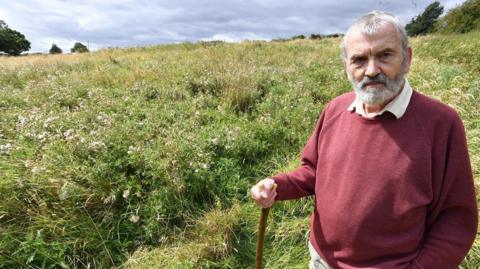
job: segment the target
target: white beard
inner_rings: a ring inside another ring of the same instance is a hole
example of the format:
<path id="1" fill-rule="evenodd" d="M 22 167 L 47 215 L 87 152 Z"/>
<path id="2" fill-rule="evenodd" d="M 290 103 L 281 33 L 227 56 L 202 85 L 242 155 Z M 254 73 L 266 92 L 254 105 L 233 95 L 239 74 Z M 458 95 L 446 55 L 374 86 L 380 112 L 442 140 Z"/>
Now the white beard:
<path id="1" fill-rule="evenodd" d="M 356 82 L 348 71 L 347 73 L 350 81 L 353 87 L 357 97 L 362 103 L 370 105 L 378 105 L 383 104 L 387 101 L 394 98 L 401 90 L 403 85 L 406 73 L 402 71 L 394 80 L 390 79 L 382 73 L 378 74 L 375 78 L 370 78 L 366 76 L 360 81 Z M 384 84 L 384 86 L 365 86 L 365 83 L 370 83 L 375 81 L 380 82 Z"/>

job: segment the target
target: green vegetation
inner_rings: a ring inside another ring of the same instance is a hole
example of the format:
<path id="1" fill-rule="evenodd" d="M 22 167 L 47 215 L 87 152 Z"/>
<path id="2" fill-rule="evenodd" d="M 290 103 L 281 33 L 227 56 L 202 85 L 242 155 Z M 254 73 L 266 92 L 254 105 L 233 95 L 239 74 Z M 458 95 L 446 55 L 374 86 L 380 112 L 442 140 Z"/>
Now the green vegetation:
<path id="1" fill-rule="evenodd" d="M 30 42 L 26 39 L 24 35 L 19 32 L 9 28 L 5 21 L 0 20 L 0 51 L 10 55 L 17 56 L 21 54 L 21 53 L 30 49 Z"/>
<path id="2" fill-rule="evenodd" d="M 350 88 L 340 56 L 339 38 L 325 38 L 319 40 L 303 39 L 281 42 L 207 43 L 168 45 L 144 48 L 107 50 L 86 54 L 29 56 L 1 59 L 0 68 L 0 198 L 0 268 L 153 268 L 252 268 L 255 257 L 256 232 L 260 211 L 249 199 L 248 189 L 257 180 L 280 171 L 286 171 L 298 165 L 298 154 L 313 128 L 317 117 L 327 102 Z M 409 80 L 414 88 L 451 105 L 459 111 L 465 123 L 476 182 L 480 182 L 480 82 L 479 69 L 480 33 L 461 35 L 416 37 L 412 40 L 415 56 Z M 304 268 L 309 257 L 306 245 L 311 199 L 275 204 L 268 223 L 265 259 L 266 268 Z M 480 238 L 464 262 L 463 268 L 476 269 L 480 264 Z"/>
<path id="3" fill-rule="evenodd" d="M 53 43 L 49 51 L 50 54 L 60 54 L 62 53 L 62 49 L 55 44 L 56 43 Z"/>
<path id="4" fill-rule="evenodd" d="M 443 12 L 443 8 L 437 0 L 431 4 L 427 6 L 423 13 L 412 19 L 410 23 L 406 25 L 406 30 L 409 36 L 425 35 L 431 33 L 434 29 L 435 23 L 438 18 Z"/>
<path id="5" fill-rule="evenodd" d="M 467 0 L 461 5 L 455 8 L 450 10 L 441 20 L 437 22 L 436 27 L 436 32 L 447 33 L 465 33 L 476 30 L 480 30 L 480 0 Z"/>
<path id="6" fill-rule="evenodd" d="M 79 42 L 76 42 L 73 47 L 72 47 L 70 51 L 73 53 L 77 52 L 78 53 L 82 53 L 89 52 L 88 47 L 83 44 Z"/>
<path id="7" fill-rule="evenodd" d="M 409 36 L 425 35 L 433 32 L 445 34 L 460 33 L 466 33 L 480 30 L 480 0 L 467 0 L 460 5 L 450 10 L 442 17 L 438 19 L 443 12 L 443 8 L 437 0 L 428 6 L 427 6 L 423 13 L 414 18 L 406 25 L 406 29 Z"/>

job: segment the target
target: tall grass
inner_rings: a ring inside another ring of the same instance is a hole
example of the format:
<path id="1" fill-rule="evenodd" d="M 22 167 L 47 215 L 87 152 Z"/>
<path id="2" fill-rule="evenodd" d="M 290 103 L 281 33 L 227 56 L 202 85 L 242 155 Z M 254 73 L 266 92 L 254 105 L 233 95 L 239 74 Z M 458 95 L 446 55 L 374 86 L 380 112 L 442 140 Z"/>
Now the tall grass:
<path id="1" fill-rule="evenodd" d="M 333 98 L 349 89 L 338 47 L 339 39 L 324 39 L 319 41 L 301 40 L 280 43 L 244 42 L 239 44 L 209 43 L 169 45 L 130 49 L 114 49 L 79 55 L 33 56 L 0 59 L 0 198 L 0 268 L 49 268 L 251 268 L 254 261 L 256 223 L 260 212 L 250 201 L 247 191 L 254 182 L 277 171 L 290 169 L 297 164 L 298 155 L 324 105 Z M 409 79 L 414 88 L 449 104 L 459 111 L 465 123 L 475 180 L 480 183 L 480 124 L 479 35 L 473 33 L 465 35 L 420 37 L 412 40 L 415 58 Z M 280 203 L 273 208 L 267 235 L 265 262 L 267 268 L 304 268 L 308 259 L 306 244 L 311 200 Z M 462 268 L 477 268 L 480 263 L 479 239 L 465 261 Z"/>

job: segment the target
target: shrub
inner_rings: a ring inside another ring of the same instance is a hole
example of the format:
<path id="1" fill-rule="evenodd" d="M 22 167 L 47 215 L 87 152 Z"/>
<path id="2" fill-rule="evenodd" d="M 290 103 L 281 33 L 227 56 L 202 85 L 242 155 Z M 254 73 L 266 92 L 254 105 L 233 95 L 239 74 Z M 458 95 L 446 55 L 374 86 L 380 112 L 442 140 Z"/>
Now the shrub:
<path id="1" fill-rule="evenodd" d="M 468 0 L 456 7 L 448 11 L 446 15 L 437 22 L 436 27 L 436 31 L 443 33 L 466 33 L 475 30 L 480 30 L 480 0 Z"/>
<path id="2" fill-rule="evenodd" d="M 26 39 L 24 35 L 19 32 L 9 28 L 7 24 L 4 21 L 0 20 L 0 52 L 4 52 L 10 55 L 17 56 L 21 54 L 21 53 L 30 49 L 30 42 Z"/>
<path id="3" fill-rule="evenodd" d="M 58 47 L 55 43 L 53 43 L 49 51 L 50 54 L 60 54 L 62 53 L 62 49 Z"/>
<path id="4" fill-rule="evenodd" d="M 428 6 L 427 6 L 423 13 L 412 19 L 410 23 L 406 25 L 406 30 L 409 36 L 413 36 L 422 35 L 430 33 L 434 30 L 434 25 L 437 19 L 443 12 L 443 8 L 437 0 Z"/>
<path id="5" fill-rule="evenodd" d="M 79 42 L 76 42 L 72 48 L 71 47 L 71 52 L 73 53 L 77 52 L 78 53 L 82 53 L 89 52 L 88 47 L 83 44 Z"/>

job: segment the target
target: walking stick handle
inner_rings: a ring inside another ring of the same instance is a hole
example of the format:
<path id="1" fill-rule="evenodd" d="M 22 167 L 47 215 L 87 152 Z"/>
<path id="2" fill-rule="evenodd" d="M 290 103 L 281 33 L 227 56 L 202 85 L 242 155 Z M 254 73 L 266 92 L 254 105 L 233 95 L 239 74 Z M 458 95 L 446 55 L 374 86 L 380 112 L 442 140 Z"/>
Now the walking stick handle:
<path id="1" fill-rule="evenodd" d="M 262 269 L 262 264 L 263 250 L 265 234 L 266 225 L 269 212 L 270 208 L 262 208 L 260 221 L 258 231 L 257 241 L 256 256 L 256 269 Z"/>

